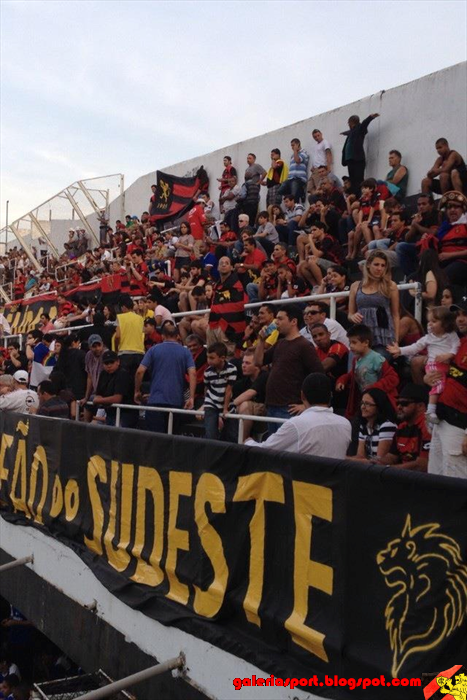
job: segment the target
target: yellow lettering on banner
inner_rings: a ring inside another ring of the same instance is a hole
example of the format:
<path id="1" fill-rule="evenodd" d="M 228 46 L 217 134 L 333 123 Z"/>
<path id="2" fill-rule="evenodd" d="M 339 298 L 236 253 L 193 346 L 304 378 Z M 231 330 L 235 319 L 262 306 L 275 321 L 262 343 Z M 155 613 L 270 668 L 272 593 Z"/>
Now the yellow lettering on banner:
<path id="1" fill-rule="evenodd" d="M 295 521 L 296 528 L 294 558 L 294 608 L 292 613 L 285 623 L 285 628 L 291 633 L 292 639 L 295 643 L 327 662 L 328 657 L 324 647 L 325 635 L 305 625 L 305 621 L 308 613 L 308 599 L 309 587 L 314 587 L 332 596 L 333 586 L 333 571 L 332 567 L 310 560 L 312 536 L 312 517 L 317 516 L 332 523 L 332 490 L 326 487 L 293 481 Z"/>
<path id="2" fill-rule="evenodd" d="M 164 541 L 164 494 L 162 482 L 159 474 L 154 468 L 144 467 L 139 467 L 138 472 L 135 543 L 131 552 L 137 559 L 137 564 L 135 572 L 131 578 L 136 582 L 151 586 L 158 586 L 163 580 L 164 574 L 160 566 Z M 154 541 L 148 563 L 140 558 L 144 547 L 146 538 L 146 500 L 148 492 L 151 496 L 154 510 Z"/>
<path id="3" fill-rule="evenodd" d="M 55 518 L 59 516 L 63 507 L 63 491 L 61 482 L 59 476 L 55 475 L 52 493 L 52 503 L 50 509 L 50 517 Z"/>
<path id="4" fill-rule="evenodd" d="M 0 448 L 0 488 L 1 486 L 1 481 L 8 481 L 9 471 L 5 466 L 5 462 L 6 452 L 11 446 L 13 442 L 14 436 L 3 432 L 1 439 Z"/>
<path id="5" fill-rule="evenodd" d="M 93 455 L 88 462 L 87 480 L 88 486 L 88 491 L 92 509 L 93 517 L 93 538 L 91 539 L 84 537 L 85 545 L 92 551 L 99 555 L 103 554 L 102 543 L 102 538 L 104 519 L 104 512 L 97 485 L 97 478 L 103 483 L 107 483 L 107 473 L 105 461 L 103 458 L 97 455 Z"/>
<path id="6" fill-rule="evenodd" d="M 69 479 L 66 484 L 64 493 L 65 513 L 66 520 L 70 522 L 74 520 L 78 512 L 79 508 L 79 487 L 77 481 L 74 479 Z"/>
<path id="7" fill-rule="evenodd" d="M 36 523 L 43 524 L 42 513 L 47 496 L 48 484 L 49 477 L 46 453 L 44 447 L 38 446 L 35 451 L 31 467 L 30 484 L 30 490 L 28 502 L 28 505 Z M 40 465 L 42 468 L 42 488 L 41 497 L 35 515 L 34 512 L 34 503 L 36 496 L 37 482 L 39 469 Z"/>
<path id="8" fill-rule="evenodd" d="M 11 489 L 11 498 L 15 511 L 20 511 L 24 513 L 27 518 L 31 518 L 26 501 L 27 478 L 26 467 L 26 441 L 23 439 L 19 439 L 18 442 Z M 16 493 L 18 482 L 20 486 L 20 490 L 19 497 Z"/>
<path id="9" fill-rule="evenodd" d="M 166 596 L 180 604 L 187 605 L 189 597 L 189 590 L 187 585 L 179 581 L 176 574 L 177 556 L 179 550 L 189 551 L 189 535 L 188 531 L 177 528 L 177 519 L 179 508 L 179 502 L 180 496 L 190 496 L 192 493 L 192 474 L 187 472 L 180 472 L 170 471 L 169 476 L 169 518 L 167 538 L 167 546 L 166 571 L 169 584 L 169 590 Z"/>
<path id="10" fill-rule="evenodd" d="M 110 565 L 118 571 L 123 571 L 127 568 L 130 561 L 130 556 L 126 549 L 130 542 L 132 510 L 133 486 L 134 466 L 131 464 L 122 464 L 122 480 L 120 492 L 121 499 L 120 512 L 120 543 L 114 548 L 113 541 L 116 535 L 117 510 L 118 506 L 117 501 L 117 484 L 120 471 L 120 466 L 118 461 L 111 461 L 111 477 L 109 523 L 104 538 L 105 547 Z"/>
<path id="11" fill-rule="evenodd" d="M 205 505 L 209 503 L 213 513 L 225 513 L 225 489 L 221 480 L 215 474 L 203 473 L 200 478 L 197 485 L 195 499 L 195 519 L 202 546 L 210 560 L 214 571 L 214 579 L 207 589 L 203 590 L 195 585 L 194 609 L 196 613 L 205 617 L 212 617 L 216 615 L 221 607 L 224 599 L 229 573 L 221 537 L 210 523 L 206 514 Z"/>
<path id="12" fill-rule="evenodd" d="M 261 626 L 261 621 L 258 612 L 262 597 L 264 574 L 265 519 L 265 502 L 270 501 L 284 504 L 285 500 L 282 476 L 268 472 L 260 472 L 239 478 L 236 492 L 233 499 L 234 502 L 255 500 L 255 510 L 249 526 L 250 532 L 250 554 L 249 583 L 246 595 L 243 604 L 245 614 L 249 622 Z"/>

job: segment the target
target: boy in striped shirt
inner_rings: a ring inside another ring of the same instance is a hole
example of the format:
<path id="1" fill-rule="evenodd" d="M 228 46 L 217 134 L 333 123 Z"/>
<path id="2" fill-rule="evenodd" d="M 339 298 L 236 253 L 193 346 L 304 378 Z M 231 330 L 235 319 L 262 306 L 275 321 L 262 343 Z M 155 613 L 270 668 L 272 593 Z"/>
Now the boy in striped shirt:
<path id="1" fill-rule="evenodd" d="M 227 361 L 227 348 L 224 343 L 218 343 L 210 344 L 207 349 L 207 367 L 204 375 L 205 389 L 204 412 L 205 437 L 209 439 L 218 439 L 224 427 L 224 421 L 221 414 L 227 414 L 232 395 L 232 387 L 237 378 L 237 369 L 234 364 Z"/>

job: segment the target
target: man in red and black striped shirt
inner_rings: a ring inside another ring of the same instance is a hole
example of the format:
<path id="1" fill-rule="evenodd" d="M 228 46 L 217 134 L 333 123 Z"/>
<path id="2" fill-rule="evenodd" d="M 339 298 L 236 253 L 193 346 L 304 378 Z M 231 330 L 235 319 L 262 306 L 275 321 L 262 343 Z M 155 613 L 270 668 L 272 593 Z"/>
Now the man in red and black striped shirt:
<path id="1" fill-rule="evenodd" d="M 220 341 L 226 345 L 229 357 L 234 356 L 236 348 L 241 342 L 246 326 L 244 308 L 247 298 L 243 287 L 237 275 L 233 270 L 231 260 L 225 256 L 219 260 L 218 270 L 220 277 L 214 288 L 214 294 L 209 319 L 209 327 L 207 333 L 207 346 Z"/>
<path id="2" fill-rule="evenodd" d="M 426 424 L 425 415 L 428 398 L 428 391 L 426 387 L 408 383 L 401 391 L 397 400 L 397 416 L 400 422 L 394 436 L 389 452 L 383 459 L 384 463 L 407 469 L 426 472 L 431 441 L 431 435 Z"/>

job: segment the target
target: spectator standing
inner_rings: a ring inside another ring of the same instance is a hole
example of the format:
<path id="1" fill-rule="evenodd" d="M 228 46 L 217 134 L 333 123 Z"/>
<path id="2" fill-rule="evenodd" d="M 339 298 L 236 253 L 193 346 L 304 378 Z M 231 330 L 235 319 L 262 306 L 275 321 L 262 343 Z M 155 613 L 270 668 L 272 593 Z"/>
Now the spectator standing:
<path id="1" fill-rule="evenodd" d="M 89 337 L 88 342 L 89 349 L 85 356 L 86 386 L 84 397 L 80 400 L 80 405 L 84 407 L 84 418 L 86 422 L 91 422 L 92 418 L 92 412 L 85 405 L 92 400 L 97 391 L 98 382 L 103 368 L 103 354 L 106 350 L 101 335 L 94 334 Z"/>
<path id="2" fill-rule="evenodd" d="M 281 196 L 279 193 L 280 186 L 287 181 L 289 170 L 287 164 L 282 160 L 280 151 L 277 147 L 271 150 L 271 166 L 267 173 L 266 180 L 265 182 L 263 177 L 260 184 L 267 186 L 267 197 L 266 201 L 268 207 L 281 203 Z"/>
<path id="3" fill-rule="evenodd" d="M 391 273 L 387 256 L 381 251 L 372 251 L 367 258 L 363 267 L 363 281 L 353 283 L 350 290 L 348 319 L 355 324 L 363 324 L 371 329 L 373 336 L 373 348 L 386 356 L 386 346 L 398 340 L 399 334 L 399 292 L 396 285 L 391 279 Z"/>
<path id="4" fill-rule="evenodd" d="M 241 201 L 241 211 L 249 216 L 249 220 L 253 226 L 255 224 L 260 196 L 260 183 L 266 174 L 265 170 L 260 164 L 256 163 L 256 155 L 250 152 L 247 157 L 247 162 L 248 166 L 245 172 L 245 181 L 244 185 L 245 191 L 245 196 Z"/>
<path id="5" fill-rule="evenodd" d="M 455 190 L 464 194 L 467 190 L 467 169 L 463 158 L 457 151 L 451 150 L 447 139 L 443 138 L 439 138 L 435 144 L 438 156 L 433 166 L 422 181 L 421 185 L 422 193 L 427 194 L 431 193 L 444 194 L 451 190 Z"/>
<path id="6" fill-rule="evenodd" d="M 116 409 L 112 404 L 131 403 L 133 397 L 131 391 L 133 380 L 125 369 L 121 367 L 120 359 L 116 352 L 108 350 L 102 354 L 103 370 L 100 375 L 95 395 L 93 399 L 94 410 L 93 413 L 96 414 L 98 409 L 104 409 L 106 414 L 105 421 L 106 425 L 114 426 L 116 422 Z M 132 427 L 136 424 L 131 411 L 127 411 L 123 409 L 121 412 L 121 427 Z M 135 410 L 133 413 L 137 416 L 137 412 Z"/>
<path id="7" fill-rule="evenodd" d="M 303 412 L 280 426 L 278 430 L 263 443 L 258 443 L 250 439 L 245 440 L 245 445 L 280 451 L 292 452 L 296 454 L 344 459 L 351 440 L 351 426 L 348 420 L 335 414 L 330 406 L 332 391 L 332 384 L 328 377 L 320 373 L 311 373 L 304 379 L 301 389 L 301 400 L 304 406 Z"/>
<path id="8" fill-rule="evenodd" d="M 271 349 L 265 351 L 265 345 L 268 338 L 267 329 L 262 329 L 259 333 L 259 340 L 255 350 L 255 363 L 259 366 L 272 364 L 266 388 L 266 401 L 267 415 L 271 417 L 286 418 L 301 410 L 301 388 L 304 378 L 311 372 L 323 372 L 323 368 L 317 356 L 314 348 L 300 333 L 300 328 L 303 322 L 303 316 L 301 310 L 293 304 L 289 304 L 279 309 L 275 322 L 281 338 Z M 270 434 L 277 431 L 278 424 L 272 423 L 268 426 Z"/>
<path id="9" fill-rule="evenodd" d="M 318 188 L 322 176 L 318 169 L 321 167 L 325 167 L 327 172 L 331 174 L 333 165 L 332 147 L 329 141 L 324 138 L 322 132 L 316 128 L 312 132 L 312 137 L 315 142 L 311 148 L 311 154 L 310 158 L 311 162 L 311 171 L 310 176 L 313 180 L 315 188 Z"/>
<path id="10" fill-rule="evenodd" d="M 297 137 L 291 140 L 292 155 L 290 156 L 288 179 L 279 187 L 278 194 L 282 196 L 291 195 L 296 202 L 304 201 L 305 197 L 305 192 L 307 180 L 307 172 L 309 156 L 306 150 L 302 149 L 300 141 Z"/>
<path id="11" fill-rule="evenodd" d="M 370 349 L 373 341 L 371 330 L 363 324 L 356 324 L 349 329 L 348 334 L 350 349 L 354 357 L 351 370 L 336 381 L 336 392 L 349 388 L 349 395 L 347 403 L 346 416 L 351 419 L 355 414 L 362 394 L 373 388 L 380 389 L 392 398 L 394 405 L 396 390 L 399 384 L 399 378 L 397 374 L 381 354 Z"/>
<path id="12" fill-rule="evenodd" d="M 434 425 L 427 472 L 461 478 L 467 478 L 467 296 L 463 296 L 459 302 L 450 308 L 457 313 L 456 324 L 460 339 L 460 346 L 450 368 L 445 388 L 438 400 L 437 415 L 440 420 L 439 425 Z M 438 372 L 431 372 L 426 375 L 425 380 L 430 386 L 434 386 L 443 376 Z"/>
<path id="13" fill-rule="evenodd" d="M 205 237 L 206 213 L 205 215 L 206 202 L 204 198 L 201 197 L 196 200 L 195 206 L 188 212 L 188 222 L 190 225 L 190 231 L 194 241 L 194 254 L 199 257 L 200 246 Z"/>
<path id="14" fill-rule="evenodd" d="M 227 361 L 227 347 L 222 343 L 216 342 L 207 347 L 207 366 L 204 376 L 205 385 L 204 416 L 205 437 L 209 439 L 218 439 L 224 428 L 224 417 L 228 412 L 232 396 L 232 388 L 237 378 L 237 369 L 235 365 Z"/>
<path id="15" fill-rule="evenodd" d="M 194 360 L 189 349 L 179 344 L 178 339 L 178 330 L 175 325 L 165 324 L 162 329 L 163 342 L 150 348 L 143 358 L 136 374 L 135 381 L 135 393 L 134 398 L 136 403 L 142 403 L 141 385 L 145 374 L 148 369 L 151 374 L 150 392 L 148 399 L 148 407 L 154 406 L 169 408 L 180 408 L 193 409 L 196 389 L 196 372 Z M 167 432 L 168 414 L 151 411 L 146 411 L 146 425 L 148 429 L 157 432 Z M 189 397 L 185 402 L 184 397 L 185 378 L 187 374 L 189 379 Z"/>
<path id="16" fill-rule="evenodd" d="M 207 353 L 203 343 L 203 339 L 199 336 L 195 334 L 191 334 L 186 339 L 186 346 L 191 353 L 195 365 L 196 377 L 195 404 L 195 408 L 198 408 L 203 403 L 204 397 L 204 375 L 207 365 Z M 187 381 L 190 377 L 186 377 Z"/>
<path id="17" fill-rule="evenodd" d="M 240 194 L 241 189 L 238 183 L 236 176 L 231 176 L 228 181 L 228 186 L 221 195 L 220 200 L 221 212 L 224 216 L 224 220 L 230 229 L 238 233 L 237 218 L 238 218 L 239 208 L 237 202 L 237 198 Z"/>
<path id="18" fill-rule="evenodd" d="M 467 197 L 459 192 L 447 192 L 440 201 L 440 209 L 446 209 L 446 221 L 441 225 L 436 234 L 438 253 L 440 264 L 452 285 L 465 286 L 466 282 L 467 264 Z"/>
<path id="19" fill-rule="evenodd" d="M 230 179 L 233 177 L 237 178 L 237 172 L 235 168 L 232 164 L 232 158 L 229 156 L 224 156 L 223 161 L 224 169 L 221 178 L 216 179 L 220 183 L 219 187 L 220 193 L 221 198 L 225 192 L 225 191 L 229 189 Z"/>
<path id="20" fill-rule="evenodd" d="M 353 114 L 348 120 L 349 130 L 342 132 L 342 135 L 346 136 L 342 154 L 342 165 L 347 166 L 353 194 L 359 197 L 361 184 L 364 179 L 364 175 L 366 163 L 366 158 L 364 148 L 364 140 L 368 131 L 368 127 L 372 120 L 380 116 L 374 112 L 361 122 L 359 116 Z"/>
<path id="21" fill-rule="evenodd" d="M 407 384 L 401 391 L 396 402 L 398 425 L 389 450 L 382 462 L 399 468 L 417 471 L 426 472 L 431 440 L 431 435 L 425 420 L 425 414 L 427 402 L 427 393 L 426 388 L 415 384 Z"/>
<path id="22" fill-rule="evenodd" d="M 190 224 L 186 222 L 182 222 L 180 226 L 179 236 L 177 241 L 175 244 L 175 267 L 173 275 L 175 282 L 179 282 L 180 278 L 180 272 L 181 268 L 190 264 L 192 255 L 194 248 L 194 244 L 195 240 L 190 231 Z"/>
<path id="23" fill-rule="evenodd" d="M 51 334 L 47 334 L 43 335 L 41 331 L 34 330 L 27 334 L 26 347 L 26 355 L 28 360 L 32 361 L 30 383 L 32 389 L 35 389 L 42 380 L 48 378 L 52 371 L 56 363 L 56 358 L 54 354 L 49 348 L 54 338 Z"/>
<path id="24" fill-rule="evenodd" d="M 141 362 L 144 352 L 143 331 L 144 319 L 139 315 L 134 312 L 134 305 L 133 301 L 129 295 L 121 295 L 120 300 L 121 313 L 117 315 L 117 329 L 114 337 L 115 345 L 115 349 L 118 353 L 122 368 L 127 370 L 132 377 L 134 375 Z"/>
<path id="25" fill-rule="evenodd" d="M 219 261 L 218 270 L 220 278 L 214 287 L 214 294 L 209 317 L 209 327 L 207 331 L 207 344 L 211 345 L 216 342 L 220 342 L 226 345 L 229 357 L 234 356 L 236 347 L 241 341 L 246 326 L 244 309 L 247 298 L 242 285 L 237 275 L 233 270 L 230 259 L 224 255 Z"/>

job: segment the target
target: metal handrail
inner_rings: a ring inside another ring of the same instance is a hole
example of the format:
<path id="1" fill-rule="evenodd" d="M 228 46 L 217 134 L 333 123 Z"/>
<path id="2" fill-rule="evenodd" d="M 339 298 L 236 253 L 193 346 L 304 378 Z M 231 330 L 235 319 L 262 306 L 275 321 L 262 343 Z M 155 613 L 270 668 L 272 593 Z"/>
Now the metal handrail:
<path id="1" fill-rule="evenodd" d="M 167 429 L 167 435 L 173 435 L 173 416 L 177 414 L 193 416 L 200 416 L 204 417 L 205 413 L 203 410 L 189 409 L 183 409 L 168 407 L 160 407 L 143 405 L 123 404 L 110 404 L 104 408 L 116 408 L 116 414 L 115 427 L 120 428 L 121 418 L 121 410 L 128 410 L 148 411 L 165 413 L 169 414 Z M 225 419 L 233 419 L 239 421 L 239 427 L 238 444 L 243 444 L 244 428 L 244 420 L 266 423 L 274 423 L 281 424 L 285 423 L 288 419 L 263 416 L 256 416 L 245 414 L 230 413 L 220 414 Z M 75 420 L 79 422 L 79 411 L 76 411 Z M 91 401 L 85 405 L 94 405 Z"/>

